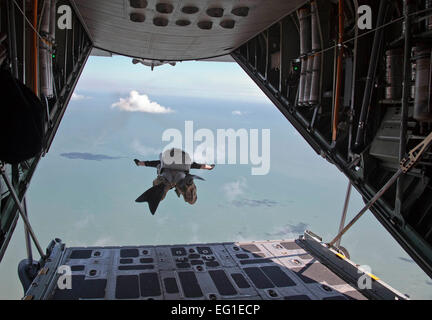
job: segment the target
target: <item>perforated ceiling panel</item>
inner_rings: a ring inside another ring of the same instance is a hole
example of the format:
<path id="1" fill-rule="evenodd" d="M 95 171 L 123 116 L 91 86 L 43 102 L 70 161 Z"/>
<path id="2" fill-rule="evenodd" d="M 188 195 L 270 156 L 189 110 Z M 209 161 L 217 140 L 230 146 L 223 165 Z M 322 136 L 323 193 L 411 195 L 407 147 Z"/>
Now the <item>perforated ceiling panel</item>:
<path id="1" fill-rule="evenodd" d="M 91 0 L 74 0 L 75 5 L 93 40 L 95 47 L 115 53 L 129 56 L 161 60 L 186 60 L 207 58 L 227 54 L 294 10 L 305 1 L 301 0 L 206 0 Z"/>

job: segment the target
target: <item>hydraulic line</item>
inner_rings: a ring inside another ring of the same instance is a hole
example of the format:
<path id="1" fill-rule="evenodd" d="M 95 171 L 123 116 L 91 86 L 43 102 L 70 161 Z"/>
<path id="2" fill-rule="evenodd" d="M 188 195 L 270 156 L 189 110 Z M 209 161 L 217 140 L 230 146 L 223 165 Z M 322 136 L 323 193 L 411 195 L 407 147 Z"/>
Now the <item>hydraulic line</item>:
<path id="1" fill-rule="evenodd" d="M 311 49 L 311 29 L 310 12 L 308 8 L 303 8 L 297 11 L 299 22 L 300 45 L 301 67 L 298 95 L 298 105 L 302 105 L 306 104 L 309 97 L 305 95 L 306 91 L 307 84 L 308 70 L 308 66 L 310 66 L 309 70 L 311 73 L 313 65 L 309 64 L 307 56 Z M 309 87 L 309 93 L 310 91 L 310 85 Z"/>
<path id="2" fill-rule="evenodd" d="M 380 50 L 383 32 L 383 28 L 382 27 L 384 23 L 386 10 L 388 5 L 386 0 L 381 0 L 380 2 L 377 21 L 377 25 L 374 37 L 367 76 L 363 99 L 357 131 L 355 142 L 354 146 L 356 153 L 360 153 L 361 150 L 364 144 L 364 138 L 365 124 L 368 111 L 371 100 L 374 82 L 375 82 L 375 78 L 378 60 L 378 57 Z"/>
<path id="3" fill-rule="evenodd" d="M 351 94 L 351 100 L 349 122 L 349 128 L 348 155 L 351 160 L 353 157 L 352 147 L 353 133 L 353 124 L 355 105 L 356 82 L 357 70 L 358 36 L 359 29 L 357 24 L 355 24 L 355 36 L 353 52 L 354 52 L 353 63 L 353 68 Z M 356 13 L 356 21 L 358 21 L 358 0 L 354 0 L 354 9 Z"/>
<path id="4" fill-rule="evenodd" d="M 342 85 L 342 67 L 344 50 L 343 45 L 344 22 L 343 1 L 345 0 L 339 0 L 338 10 L 339 20 L 338 48 L 337 68 L 336 75 L 336 90 L 335 94 L 333 115 L 332 126 L 332 142 L 335 143 L 337 138 L 337 130 L 339 118 L 340 99 L 341 95 Z"/>
<path id="5" fill-rule="evenodd" d="M 410 92 L 410 80 L 411 74 L 410 70 L 411 62 L 411 23 L 409 14 L 410 12 L 410 0 L 404 0 L 404 13 L 405 17 L 404 26 L 404 51 L 403 74 L 403 88 L 402 97 L 401 120 L 400 133 L 399 156 L 399 161 L 401 161 L 405 155 L 406 151 L 408 109 L 408 107 Z M 404 178 L 400 177 L 397 182 L 396 191 L 396 195 L 395 210 L 398 215 L 401 216 L 402 207 L 403 187 Z"/>
<path id="6" fill-rule="evenodd" d="M 38 95 L 38 67 L 37 63 L 38 61 L 37 40 L 37 34 L 33 32 L 33 90 L 36 95 Z M 38 0 L 34 0 L 33 5 L 33 29 L 37 31 L 38 4 Z"/>
<path id="7" fill-rule="evenodd" d="M 22 10 L 24 14 L 23 17 L 22 30 L 23 28 L 22 35 L 22 40 L 23 38 L 22 45 L 22 57 L 23 55 L 22 62 L 22 80 L 23 84 L 26 84 L 26 57 L 27 59 L 26 50 L 26 39 L 27 41 L 26 34 L 26 18 L 25 14 L 26 10 L 26 0 L 22 0 Z"/>
<path id="8" fill-rule="evenodd" d="M 315 52 L 321 51 L 321 44 L 322 40 L 318 15 L 318 10 L 317 5 L 314 0 L 311 4 L 311 18 L 312 40 L 313 64 L 312 68 L 310 90 L 310 94 L 308 98 L 309 106 L 318 105 L 320 101 L 321 91 L 321 71 L 322 63 L 321 54 Z"/>
<path id="9" fill-rule="evenodd" d="M 10 54 L 12 65 L 12 72 L 15 78 L 19 78 L 18 63 L 17 47 L 16 38 L 16 31 L 15 12 L 13 4 L 11 1 L 8 1 L 7 6 L 8 19 L 9 27 L 9 31 L 10 33 L 8 37 L 9 40 Z"/>

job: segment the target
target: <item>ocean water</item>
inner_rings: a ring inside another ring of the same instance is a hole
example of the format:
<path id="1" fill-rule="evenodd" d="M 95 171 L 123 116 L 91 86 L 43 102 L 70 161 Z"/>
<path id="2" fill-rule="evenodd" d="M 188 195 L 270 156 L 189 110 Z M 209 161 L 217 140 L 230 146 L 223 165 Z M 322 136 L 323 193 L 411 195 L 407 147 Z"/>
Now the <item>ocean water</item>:
<path id="1" fill-rule="evenodd" d="M 184 63 L 177 67 L 164 66 L 152 73 L 145 69 L 133 70 L 124 57 L 111 60 L 93 59 L 86 68 L 66 113 L 50 151 L 41 161 L 31 183 L 27 198 L 30 220 L 41 243 L 44 247 L 54 238 L 59 237 L 69 246 L 179 244 L 186 243 L 296 238 L 307 228 L 328 241 L 337 233 L 348 181 L 342 173 L 314 152 L 272 104 L 255 89 L 254 85 L 237 66 L 205 62 L 200 64 Z M 184 131 L 185 121 L 193 121 L 195 130 L 207 128 L 216 132 L 216 129 L 271 129 L 270 170 L 266 176 L 251 176 L 251 164 L 222 165 L 218 163 L 213 171 L 194 171 L 207 180 L 196 182 L 198 189 L 198 202 L 192 206 L 179 199 L 172 190 L 160 205 L 155 216 L 150 214 L 146 204 L 138 204 L 133 201 L 150 186 L 156 174 L 154 169 L 134 166 L 133 159 L 154 160 L 167 142 L 161 141 L 162 134 L 168 127 Z M 369 212 L 343 237 L 342 245 L 348 249 L 354 262 L 371 267 L 373 273 L 395 288 L 415 299 L 432 299 L 432 281 L 408 256 Z M 25 257 L 23 226 L 20 221 L 3 261 L 0 265 L 0 299 L 18 299 L 23 295 L 16 271 L 18 262 Z M 135 90 L 173 112 L 158 114 L 122 111 L 111 106 L 121 98 L 126 99 L 130 90 Z M 360 196 L 353 190 L 347 218 L 352 217 L 364 206 Z M 171 90 L 169 94 L 163 94 L 163 85 L 172 88 L 184 88 L 184 92 Z M 114 62 L 115 66 L 104 71 L 103 66 Z M 229 72 L 236 74 L 236 80 L 226 78 Z M 238 86 L 239 97 L 235 97 L 233 86 Z M 229 81 L 222 86 L 221 76 Z M 73 153 L 82 153 L 77 160 Z"/>

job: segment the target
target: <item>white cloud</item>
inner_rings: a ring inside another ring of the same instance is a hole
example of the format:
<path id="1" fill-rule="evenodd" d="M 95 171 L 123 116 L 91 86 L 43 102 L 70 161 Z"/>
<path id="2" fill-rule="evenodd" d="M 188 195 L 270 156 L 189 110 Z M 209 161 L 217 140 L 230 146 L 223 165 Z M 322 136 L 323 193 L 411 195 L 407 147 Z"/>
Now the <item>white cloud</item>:
<path id="1" fill-rule="evenodd" d="M 81 95 L 77 93 L 73 93 L 71 99 L 73 101 L 77 101 L 82 100 L 90 98 L 83 95 Z"/>
<path id="2" fill-rule="evenodd" d="M 95 216 L 93 215 L 88 215 L 79 220 L 78 220 L 74 223 L 74 227 L 79 230 L 85 229 L 89 227 L 94 224 L 95 218 Z"/>
<path id="3" fill-rule="evenodd" d="M 157 219 L 156 217 L 156 223 L 161 226 L 163 226 L 167 224 L 168 220 L 169 220 L 167 216 L 163 216 L 159 215 Z"/>
<path id="4" fill-rule="evenodd" d="M 143 156 L 148 156 L 159 155 L 160 151 L 161 150 L 155 149 L 157 148 L 148 147 L 142 144 L 139 140 L 135 139 L 132 143 L 132 147 L 134 150 L 134 151 Z"/>
<path id="5" fill-rule="evenodd" d="M 140 112 L 157 114 L 161 114 L 172 113 L 173 111 L 172 109 L 162 106 L 156 102 L 151 101 L 147 95 L 141 94 L 134 90 L 129 93 L 129 97 L 125 99 L 120 98 L 118 102 L 112 104 L 112 108 L 117 108 L 124 111 L 131 112 Z"/>
<path id="6" fill-rule="evenodd" d="M 239 116 L 244 115 L 244 113 L 240 111 L 236 110 L 231 112 L 233 113 L 231 114 Z"/>
<path id="7" fill-rule="evenodd" d="M 200 242 L 199 235 L 200 227 L 197 223 L 194 223 L 190 224 L 190 237 L 188 241 L 190 243 L 198 243 Z"/>
<path id="8" fill-rule="evenodd" d="M 246 183 L 246 179 L 244 178 L 240 178 L 239 180 L 225 184 L 223 187 L 223 189 L 225 193 L 226 198 L 230 201 L 232 201 L 239 198 L 239 197 L 245 193 Z"/>
<path id="9" fill-rule="evenodd" d="M 115 241 L 112 238 L 108 237 L 102 237 L 98 239 L 90 246 L 102 247 L 107 246 L 111 246 L 115 245 Z"/>
<path id="10" fill-rule="evenodd" d="M 235 235 L 234 239 L 235 245 L 239 246 L 242 242 L 248 242 L 250 241 L 257 240 L 252 238 L 254 237 L 246 236 L 241 232 L 239 232 Z"/>

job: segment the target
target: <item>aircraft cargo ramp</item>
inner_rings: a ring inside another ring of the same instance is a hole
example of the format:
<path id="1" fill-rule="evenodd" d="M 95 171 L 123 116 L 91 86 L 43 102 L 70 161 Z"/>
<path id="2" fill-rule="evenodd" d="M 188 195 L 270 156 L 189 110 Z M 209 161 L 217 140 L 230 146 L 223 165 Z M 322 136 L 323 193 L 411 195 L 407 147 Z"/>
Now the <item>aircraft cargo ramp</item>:
<path id="1" fill-rule="evenodd" d="M 263 299 L 292 300 L 322 300 L 407 299 L 407 297 L 393 289 L 372 274 L 365 273 L 341 253 L 327 247 L 318 236 L 306 231 L 304 235 L 295 240 L 263 241 L 236 243 L 226 243 L 122 247 L 92 247 L 68 248 L 59 240 L 53 241 L 48 249 L 49 257 L 39 273 L 28 289 L 24 299 L 28 300 L 39 299 L 148 299 L 189 300 L 259 300 Z M 67 283 L 67 270 L 71 271 L 70 288 L 59 288 Z"/>

